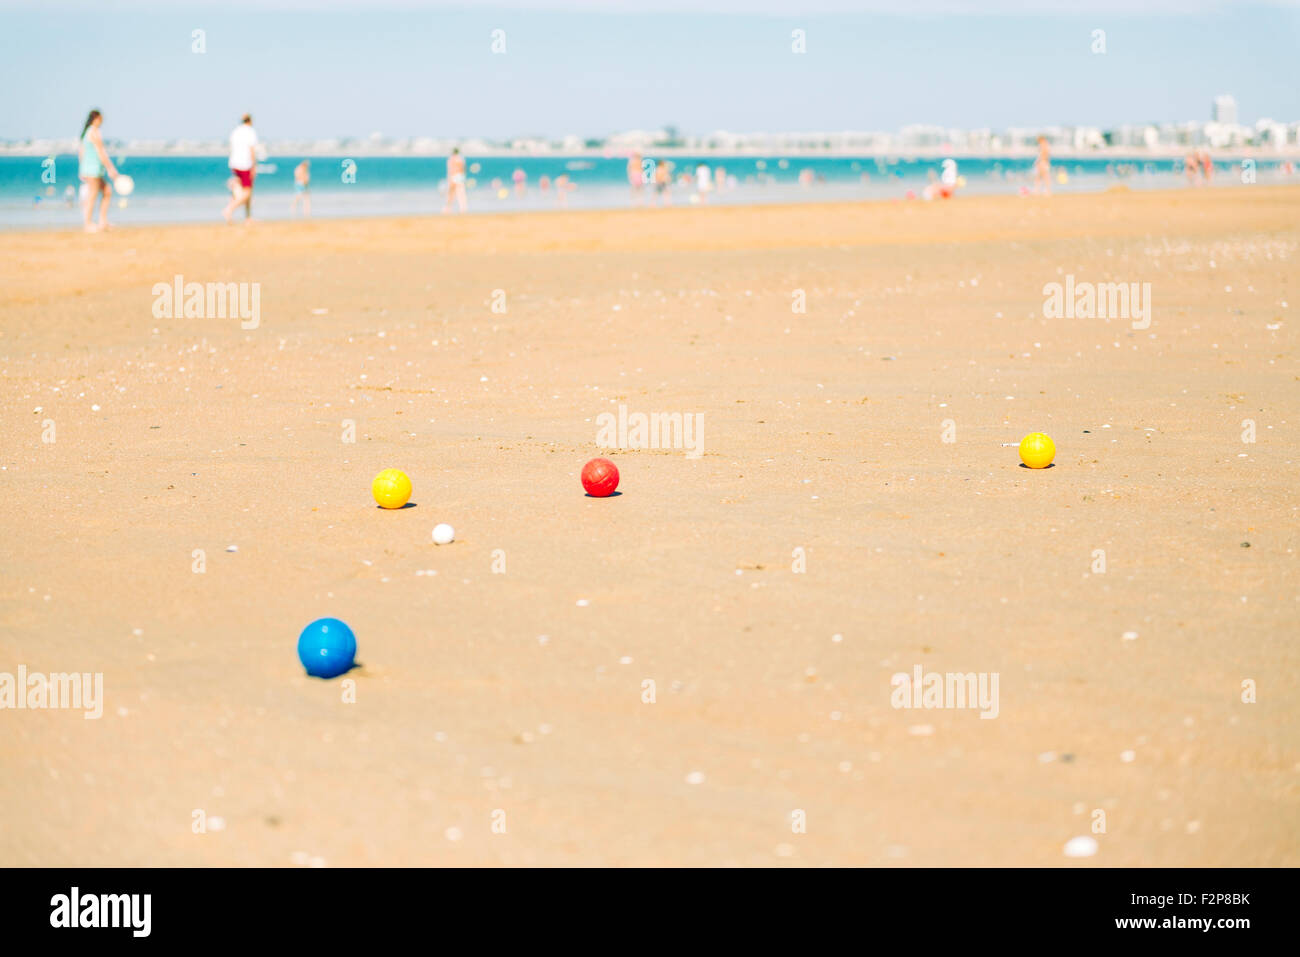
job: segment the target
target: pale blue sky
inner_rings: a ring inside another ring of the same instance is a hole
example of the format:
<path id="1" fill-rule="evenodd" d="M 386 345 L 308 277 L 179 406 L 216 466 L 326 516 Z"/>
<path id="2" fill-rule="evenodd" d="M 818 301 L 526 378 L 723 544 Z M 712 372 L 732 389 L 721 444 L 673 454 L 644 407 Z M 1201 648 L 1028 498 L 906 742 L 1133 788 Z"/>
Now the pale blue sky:
<path id="1" fill-rule="evenodd" d="M 0 27 L 7 49 L 0 63 L 0 138 L 73 135 L 91 106 L 105 111 L 109 137 L 223 137 L 244 109 L 252 110 L 263 138 L 351 135 L 430 136 L 596 135 L 673 123 L 686 132 L 873 129 L 894 130 L 910 122 L 966 127 L 1207 120 L 1212 96 L 1229 91 L 1238 99 L 1241 119 L 1300 120 L 1300 10 L 1295 3 L 1038 0 L 851 2 L 844 0 L 665 0 L 661 3 L 516 0 L 511 6 L 379 1 L 364 6 L 327 0 L 238 0 L 216 3 L 0 2 Z M 795 27 L 807 31 L 807 54 L 792 55 L 790 33 Z M 190 53 L 191 30 L 206 29 L 207 53 Z M 1092 29 L 1106 30 L 1107 54 L 1090 53 Z M 507 54 L 491 53 L 491 30 L 506 30 Z"/>

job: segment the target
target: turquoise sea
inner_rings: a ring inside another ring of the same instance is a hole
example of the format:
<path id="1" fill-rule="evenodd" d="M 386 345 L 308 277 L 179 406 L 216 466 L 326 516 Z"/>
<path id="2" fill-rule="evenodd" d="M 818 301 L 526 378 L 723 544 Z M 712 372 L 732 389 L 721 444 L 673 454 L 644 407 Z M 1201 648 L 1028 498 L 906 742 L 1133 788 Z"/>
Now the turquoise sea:
<path id="1" fill-rule="evenodd" d="M 703 162 L 726 171 L 728 186 L 707 196 L 713 205 L 904 198 L 909 190 L 917 194 L 941 171 L 941 157 L 764 156 L 672 156 L 675 177 Z M 471 182 L 468 201 L 471 213 L 555 209 L 561 204 L 556 188 L 540 189 L 543 178 L 568 177 L 573 186 L 563 200 L 571 208 L 618 208 L 635 202 L 626 180 L 626 159 L 619 157 L 516 156 L 468 158 Z M 311 158 L 313 216 L 320 217 L 435 214 L 443 207 L 444 157 L 315 157 Z M 115 196 L 112 217 L 116 224 L 219 221 L 229 175 L 224 156 L 141 156 L 110 153 L 122 173 L 133 176 L 136 191 L 124 204 Z M 76 157 L 67 153 L 52 158 L 0 156 L 0 228 L 73 227 L 80 223 L 80 210 L 73 200 L 78 183 Z M 1069 182 L 1052 184 L 1055 192 L 1099 190 L 1121 182 L 1133 188 L 1173 187 L 1184 184 L 1181 159 L 1104 158 L 1054 160 L 1054 177 L 1063 171 Z M 970 193 L 1015 193 L 1031 183 L 1032 158 L 958 158 L 958 169 Z M 293 191 L 293 168 L 304 156 L 272 156 L 261 166 L 253 205 L 256 218 L 288 219 Z M 1217 163 L 1215 185 L 1241 185 L 1244 179 L 1241 161 Z M 1256 159 L 1255 182 L 1276 182 L 1286 178 L 1279 160 Z M 675 182 L 669 196 L 675 206 L 693 202 L 695 188 Z M 523 191 L 513 187 L 516 169 L 526 177 Z"/>

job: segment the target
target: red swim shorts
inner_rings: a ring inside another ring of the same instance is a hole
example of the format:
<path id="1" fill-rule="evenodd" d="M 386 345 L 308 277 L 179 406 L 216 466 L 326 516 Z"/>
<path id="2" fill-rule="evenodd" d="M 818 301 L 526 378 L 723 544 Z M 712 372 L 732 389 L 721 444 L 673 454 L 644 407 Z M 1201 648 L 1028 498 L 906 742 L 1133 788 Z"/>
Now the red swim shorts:
<path id="1" fill-rule="evenodd" d="M 251 169 L 247 170 L 240 170 L 232 168 L 231 172 L 236 177 L 243 188 L 252 188 L 253 182 Z"/>

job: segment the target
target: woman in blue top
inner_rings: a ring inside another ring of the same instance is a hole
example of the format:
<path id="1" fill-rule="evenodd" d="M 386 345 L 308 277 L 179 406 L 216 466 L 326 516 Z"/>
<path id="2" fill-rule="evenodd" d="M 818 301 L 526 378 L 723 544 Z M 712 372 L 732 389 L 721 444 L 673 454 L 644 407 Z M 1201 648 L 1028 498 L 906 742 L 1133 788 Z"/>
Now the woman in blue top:
<path id="1" fill-rule="evenodd" d="M 99 110 L 90 110 L 81 136 L 79 152 L 79 177 L 83 183 L 82 190 L 85 232 L 94 232 L 110 228 L 107 219 L 111 195 L 110 181 L 119 175 L 104 147 L 101 133 L 102 115 Z M 102 195 L 98 225 L 92 223 L 95 202 Z"/>

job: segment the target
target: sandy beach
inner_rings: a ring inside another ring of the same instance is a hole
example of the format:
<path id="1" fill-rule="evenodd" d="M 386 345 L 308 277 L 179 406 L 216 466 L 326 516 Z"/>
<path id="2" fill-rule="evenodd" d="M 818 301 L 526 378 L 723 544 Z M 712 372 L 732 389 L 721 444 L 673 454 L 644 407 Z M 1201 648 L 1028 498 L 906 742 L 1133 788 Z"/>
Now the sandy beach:
<path id="1" fill-rule="evenodd" d="M 40 709 L 0 711 L 0 865 L 846 865 L 1300 865 L 1300 617 L 1297 321 L 1300 188 L 1244 186 L 1051 197 L 475 216 L 0 233 L 0 671 L 103 673 L 102 717 Z M 998 712 L 893 707 L 891 676 L 923 671 L 998 675 Z M 1044 317 L 1045 285 L 1071 282 L 1150 284 L 1151 320 Z M 627 411 L 702 416 L 701 450 L 599 448 L 597 416 Z M 157 316 L 155 284 L 257 283 L 258 319 Z M 321 616 L 344 618 L 357 633 L 359 669 L 331 682 L 307 677 L 294 652 L 299 630 Z M 369 482 L 389 466 L 411 476 L 414 508 L 377 509 Z M 621 495 L 584 497 L 577 472 L 597 454 L 618 463 Z M 1036 430 L 1056 440 L 1055 466 L 1030 471 L 1009 444 Z M 1069 859 L 1063 845 L 1088 834 L 1096 855 Z M 457 541 L 435 547 L 430 530 L 450 522 Z"/>

